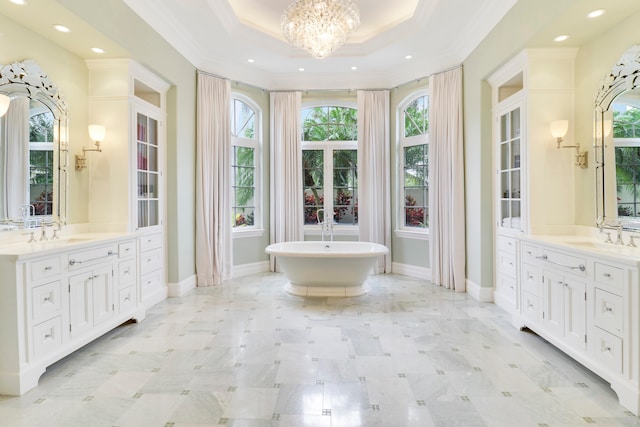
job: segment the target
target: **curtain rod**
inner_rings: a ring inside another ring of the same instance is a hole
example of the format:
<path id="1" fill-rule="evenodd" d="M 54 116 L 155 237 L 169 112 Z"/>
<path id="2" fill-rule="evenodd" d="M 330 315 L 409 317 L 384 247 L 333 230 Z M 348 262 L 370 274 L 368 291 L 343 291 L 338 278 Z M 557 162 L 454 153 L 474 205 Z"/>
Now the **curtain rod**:
<path id="1" fill-rule="evenodd" d="M 231 84 L 242 85 L 259 90 L 263 92 L 294 92 L 298 91 L 308 95 L 311 92 L 342 92 L 351 93 L 360 90 L 367 91 L 390 90 L 398 89 L 401 85 L 402 86 L 417 82 L 419 83 L 423 80 L 428 78 L 434 75 L 443 73 L 464 67 L 460 64 L 459 64 L 425 76 L 411 80 L 388 89 L 384 88 L 344 89 L 306 89 L 302 90 L 298 89 L 286 89 L 270 90 L 262 87 L 239 81 L 231 80 L 229 78 L 205 71 L 197 69 L 198 73 L 225 80 L 229 80 Z"/>

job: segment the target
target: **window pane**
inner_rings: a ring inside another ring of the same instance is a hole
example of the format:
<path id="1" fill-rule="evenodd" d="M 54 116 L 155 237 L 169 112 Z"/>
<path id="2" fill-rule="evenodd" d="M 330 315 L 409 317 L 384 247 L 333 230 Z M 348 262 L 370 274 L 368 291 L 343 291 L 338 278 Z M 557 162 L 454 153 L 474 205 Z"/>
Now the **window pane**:
<path id="1" fill-rule="evenodd" d="M 317 210 L 324 208 L 324 172 L 323 174 L 324 163 L 323 150 L 303 150 L 302 155 L 303 160 L 304 210 L 304 224 L 317 224 Z"/>
<path id="2" fill-rule="evenodd" d="M 404 148 L 404 193 L 405 227 L 428 227 L 428 144 L 422 144 Z"/>
<path id="3" fill-rule="evenodd" d="M 407 106 L 404 111 L 405 137 L 415 136 L 428 133 L 428 98 L 426 95 L 418 98 Z"/>
<path id="4" fill-rule="evenodd" d="M 237 99 L 233 99 L 232 110 L 232 136 L 253 139 L 255 132 L 255 112 L 249 105 Z"/>
<path id="5" fill-rule="evenodd" d="M 233 146 L 233 153 L 232 169 L 233 177 L 233 227 L 254 225 L 255 207 L 255 156 L 255 149 L 247 147 Z"/>
<path id="6" fill-rule="evenodd" d="M 333 155 L 333 179 L 334 185 L 333 200 L 334 222 L 341 224 L 357 224 L 357 150 L 334 150 Z"/>
<path id="7" fill-rule="evenodd" d="M 304 109 L 302 113 L 303 141 L 353 141 L 357 139 L 357 110 L 353 108 L 337 106 L 321 106 Z"/>

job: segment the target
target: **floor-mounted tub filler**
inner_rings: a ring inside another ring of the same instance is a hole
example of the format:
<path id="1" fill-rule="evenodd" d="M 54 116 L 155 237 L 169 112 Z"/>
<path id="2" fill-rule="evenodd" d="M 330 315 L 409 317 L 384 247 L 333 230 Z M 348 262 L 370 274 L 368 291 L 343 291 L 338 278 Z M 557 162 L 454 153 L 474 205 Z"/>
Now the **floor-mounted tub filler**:
<path id="1" fill-rule="evenodd" d="M 375 264 L 378 257 L 388 254 L 390 250 L 385 246 L 377 243 L 348 241 L 296 241 L 271 244 L 265 249 L 266 253 L 276 257 L 276 263 L 288 279 L 286 290 L 293 295 L 326 297 L 327 296 L 357 296 L 366 293 L 366 280 Z"/>

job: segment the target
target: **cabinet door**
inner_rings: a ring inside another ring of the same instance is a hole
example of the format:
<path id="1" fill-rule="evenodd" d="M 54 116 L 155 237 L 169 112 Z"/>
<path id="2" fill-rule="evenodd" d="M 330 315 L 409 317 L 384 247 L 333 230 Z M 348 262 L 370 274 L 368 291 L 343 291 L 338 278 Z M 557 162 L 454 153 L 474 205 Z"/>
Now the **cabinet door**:
<path id="1" fill-rule="evenodd" d="M 564 335 L 564 321 L 565 323 L 564 308 L 565 304 L 564 299 L 565 294 L 563 277 L 558 274 L 545 271 L 543 274 L 543 303 L 542 307 L 543 315 L 543 324 L 545 329 L 554 335 L 561 337 Z"/>
<path id="2" fill-rule="evenodd" d="M 137 194 L 136 199 L 137 221 L 137 229 L 161 225 L 161 217 L 160 199 L 161 191 L 161 160 L 159 132 L 160 128 L 159 121 L 149 115 L 137 112 L 136 116 L 137 130 L 136 142 L 137 152 Z"/>
<path id="3" fill-rule="evenodd" d="M 113 318 L 114 314 L 114 298 L 113 275 L 113 270 L 111 266 L 93 270 L 92 281 L 93 303 L 93 322 L 94 326 Z"/>
<path id="4" fill-rule="evenodd" d="M 499 215 L 497 227 L 524 230 L 521 197 L 522 199 L 521 156 L 521 107 L 517 105 L 498 116 L 498 124 L 497 159 L 497 198 L 498 202 L 497 211 Z"/>
<path id="5" fill-rule="evenodd" d="M 584 282 L 573 280 L 575 279 L 564 278 L 565 298 L 565 317 L 564 321 L 565 327 L 565 338 L 568 343 L 577 348 L 586 349 L 586 286 Z"/>
<path id="6" fill-rule="evenodd" d="M 70 277 L 69 281 L 70 315 L 70 330 L 72 338 L 80 336 L 91 329 L 93 325 L 93 289 L 92 285 L 93 277 L 93 272 L 89 271 Z"/>

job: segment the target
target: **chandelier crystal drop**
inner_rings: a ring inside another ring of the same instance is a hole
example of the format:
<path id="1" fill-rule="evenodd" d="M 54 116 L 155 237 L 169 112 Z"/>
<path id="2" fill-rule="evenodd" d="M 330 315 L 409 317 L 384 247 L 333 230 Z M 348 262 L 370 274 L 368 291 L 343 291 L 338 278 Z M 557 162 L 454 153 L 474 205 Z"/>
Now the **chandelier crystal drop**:
<path id="1" fill-rule="evenodd" d="M 361 23 L 358 8 L 349 0 L 297 0 L 284 11 L 281 17 L 281 26 L 285 39 L 292 45 L 308 50 L 314 58 L 319 59 L 325 58 L 346 42 L 349 35 L 355 31 Z"/>

